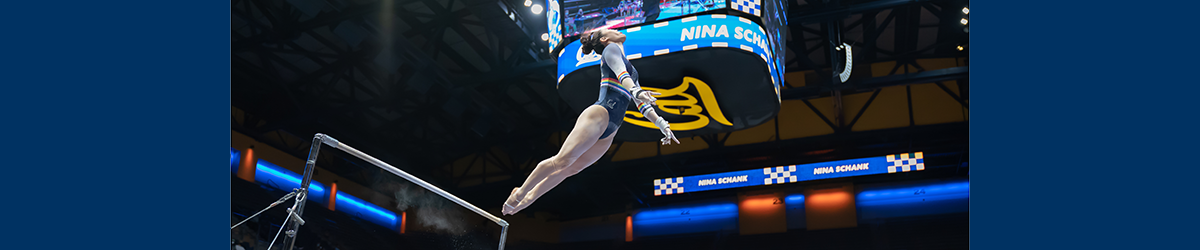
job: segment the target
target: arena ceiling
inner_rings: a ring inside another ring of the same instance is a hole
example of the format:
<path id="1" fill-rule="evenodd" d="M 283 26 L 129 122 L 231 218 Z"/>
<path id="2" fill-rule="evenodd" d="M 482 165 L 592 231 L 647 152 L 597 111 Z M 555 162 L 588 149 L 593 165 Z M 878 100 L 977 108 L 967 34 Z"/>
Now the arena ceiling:
<path id="1" fill-rule="evenodd" d="M 571 129 L 576 114 L 567 107 L 554 88 L 555 63 L 540 36 L 546 28 L 544 16 L 533 14 L 517 0 L 232 0 L 231 5 L 231 129 L 304 159 L 313 134 L 323 132 L 434 183 L 454 183 L 454 176 L 441 175 L 439 167 L 499 145 L 523 157 L 546 157 L 558 150 L 545 144 L 557 132 Z M 789 3 L 787 72 L 810 71 L 806 86 L 791 86 L 782 92 L 784 99 L 807 99 L 846 93 L 872 91 L 877 88 L 943 79 L 966 79 L 967 69 L 897 72 L 903 64 L 921 68 L 916 59 L 927 58 L 965 57 L 969 49 L 967 26 L 960 23 L 965 0 L 798 0 Z M 856 48 L 855 64 L 897 61 L 889 77 L 864 77 L 846 84 L 834 84 L 830 75 L 832 48 L 843 41 Z M 335 159 L 321 159 L 326 170 L 369 186 L 374 167 L 343 163 Z M 594 206 L 615 198 L 621 209 L 638 197 L 626 191 L 605 195 L 595 194 L 587 203 L 563 202 L 563 206 Z M 476 189 L 457 190 L 467 196 L 506 196 L 507 192 Z M 507 174 L 523 179 L 523 168 L 507 167 Z M 576 216 L 619 208 L 615 205 L 577 213 Z M 819 139 L 851 141 L 865 134 Z M 730 160 L 749 156 L 728 148 Z M 566 211 L 549 206 L 534 209 Z M 510 181 L 494 187 L 514 185 Z"/>

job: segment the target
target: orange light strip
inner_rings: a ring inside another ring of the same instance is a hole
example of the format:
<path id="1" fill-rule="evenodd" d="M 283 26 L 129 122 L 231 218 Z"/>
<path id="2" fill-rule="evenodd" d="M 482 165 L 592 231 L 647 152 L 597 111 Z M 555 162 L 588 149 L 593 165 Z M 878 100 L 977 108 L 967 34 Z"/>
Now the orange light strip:
<path id="1" fill-rule="evenodd" d="M 632 230 L 632 221 L 631 216 L 627 216 L 626 218 L 625 229 L 625 241 L 627 242 L 631 242 L 633 237 Z"/>
<path id="2" fill-rule="evenodd" d="M 331 189 L 329 192 L 328 209 L 332 211 L 337 211 L 335 210 L 337 191 L 337 184 L 338 183 L 335 182 L 331 183 Z"/>
<path id="3" fill-rule="evenodd" d="M 826 192 L 813 194 L 806 198 L 809 202 L 808 204 L 814 207 L 825 208 L 839 208 L 847 206 L 852 198 L 852 197 L 848 192 L 842 191 L 837 191 L 833 192 Z"/>
<path id="4" fill-rule="evenodd" d="M 244 154 L 242 156 L 238 171 L 238 177 L 250 182 L 254 182 L 255 174 L 257 166 L 256 164 L 256 160 L 254 157 L 254 151 L 252 147 L 246 149 Z"/>
<path id="5" fill-rule="evenodd" d="M 741 202 L 742 207 L 749 210 L 769 210 L 773 208 L 778 204 L 782 203 L 781 200 L 775 197 L 764 197 L 766 198 L 761 198 L 747 199 Z"/>

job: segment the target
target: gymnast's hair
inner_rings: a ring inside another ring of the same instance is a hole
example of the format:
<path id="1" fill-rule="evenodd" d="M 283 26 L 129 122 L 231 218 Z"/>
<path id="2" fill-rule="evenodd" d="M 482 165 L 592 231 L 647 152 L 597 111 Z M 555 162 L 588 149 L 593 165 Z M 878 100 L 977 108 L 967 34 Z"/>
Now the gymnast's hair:
<path id="1" fill-rule="evenodd" d="M 602 52 L 602 50 L 596 50 L 599 49 L 603 49 L 603 46 L 600 40 L 600 30 L 596 30 L 585 34 L 581 39 L 581 47 L 583 55 L 590 54 L 595 51 L 598 52 Z"/>

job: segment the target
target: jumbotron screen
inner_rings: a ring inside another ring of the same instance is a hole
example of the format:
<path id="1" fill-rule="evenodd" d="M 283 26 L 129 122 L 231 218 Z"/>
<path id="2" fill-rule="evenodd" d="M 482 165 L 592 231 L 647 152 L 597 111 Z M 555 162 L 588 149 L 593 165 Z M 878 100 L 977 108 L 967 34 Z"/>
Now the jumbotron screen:
<path id="1" fill-rule="evenodd" d="M 602 28 L 615 29 L 645 23 L 651 23 L 659 20 L 717 9 L 726 8 L 726 0 L 563 0 L 563 37 L 575 36 Z"/>

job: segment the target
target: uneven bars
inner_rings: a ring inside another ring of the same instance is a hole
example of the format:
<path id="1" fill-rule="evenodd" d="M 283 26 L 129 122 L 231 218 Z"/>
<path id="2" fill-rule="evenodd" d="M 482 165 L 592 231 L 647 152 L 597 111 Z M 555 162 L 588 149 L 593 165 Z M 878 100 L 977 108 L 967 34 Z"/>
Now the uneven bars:
<path id="1" fill-rule="evenodd" d="M 346 152 L 394 174 L 419 185 L 476 213 L 496 223 L 502 227 L 500 238 L 499 250 L 503 250 L 505 243 L 507 231 L 509 225 L 506 221 L 483 210 L 458 197 L 395 167 L 387 163 L 377 159 L 337 140 L 325 134 L 319 133 L 315 135 L 314 140 Z M 310 153 L 315 154 L 320 144 L 314 143 L 313 148 Z M 315 155 L 310 155 L 310 164 L 315 163 Z M 312 175 L 305 175 L 307 181 Z M 291 244 L 287 244 L 288 248 L 290 249 Z M 306 187 L 303 192 L 307 192 Z"/>

